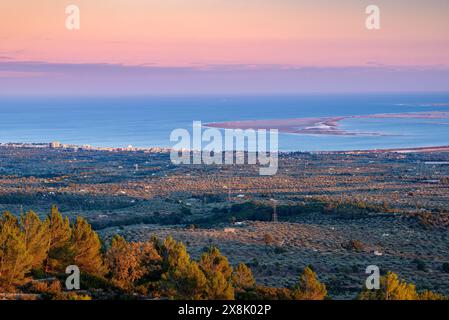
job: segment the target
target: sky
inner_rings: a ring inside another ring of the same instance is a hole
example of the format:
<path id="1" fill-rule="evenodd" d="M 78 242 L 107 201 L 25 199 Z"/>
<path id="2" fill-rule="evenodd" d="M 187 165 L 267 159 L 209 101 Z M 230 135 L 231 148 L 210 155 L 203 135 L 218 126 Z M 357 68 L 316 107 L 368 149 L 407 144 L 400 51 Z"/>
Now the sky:
<path id="1" fill-rule="evenodd" d="M 0 94 L 159 94 L 182 93 L 272 93 L 411 91 L 449 91 L 449 0 L 339 0 L 70 0 L 1 0 L 0 5 Z M 380 7 L 381 30 L 368 30 L 365 26 L 365 8 L 372 3 Z M 80 9 L 80 30 L 68 30 L 65 25 L 66 16 L 65 9 L 67 5 L 77 5 Z"/>

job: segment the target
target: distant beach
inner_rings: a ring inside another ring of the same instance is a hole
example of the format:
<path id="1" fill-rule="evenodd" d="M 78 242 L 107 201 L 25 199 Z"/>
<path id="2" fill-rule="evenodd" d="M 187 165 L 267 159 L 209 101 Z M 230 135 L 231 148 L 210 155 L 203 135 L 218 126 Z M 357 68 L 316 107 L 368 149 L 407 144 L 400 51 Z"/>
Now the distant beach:
<path id="1" fill-rule="evenodd" d="M 379 132 L 353 132 L 340 129 L 339 122 L 345 119 L 429 119 L 449 119 L 449 112 L 436 112 L 422 112 L 410 113 L 388 114 L 359 115 L 324 118 L 301 118 L 293 119 L 271 120 L 260 120 L 240 121 L 216 123 L 207 123 L 203 125 L 206 127 L 213 127 L 225 129 L 255 129 L 253 130 L 263 129 L 267 130 L 272 129 L 276 129 L 281 133 L 304 134 L 359 136 L 365 135 L 374 136 L 381 136 L 387 134 Z"/>

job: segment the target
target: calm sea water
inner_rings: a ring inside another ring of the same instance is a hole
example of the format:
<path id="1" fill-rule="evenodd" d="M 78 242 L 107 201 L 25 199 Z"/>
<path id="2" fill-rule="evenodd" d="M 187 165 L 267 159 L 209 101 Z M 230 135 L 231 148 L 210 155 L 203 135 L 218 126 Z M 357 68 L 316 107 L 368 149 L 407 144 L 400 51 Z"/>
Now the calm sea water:
<path id="1" fill-rule="evenodd" d="M 434 111 L 449 111 L 449 106 L 432 106 L 432 104 L 449 104 L 449 94 L 394 94 L 392 95 L 319 95 L 297 96 L 199 96 L 177 97 L 0 97 L 0 142 L 41 142 L 58 141 L 69 144 L 88 144 L 96 146 L 124 147 L 130 145 L 141 147 L 169 147 L 174 145 L 169 139 L 170 133 L 173 129 L 180 128 L 191 129 L 192 121 L 213 122 L 261 119 L 282 119 L 304 117 L 312 117 Z M 445 145 L 449 145 L 449 119 L 348 119 L 341 122 L 342 128 L 353 131 L 385 133 L 385 136 L 324 136 L 281 134 L 279 138 L 280 150 L 287 151 L 345 150 L 360 149 L 418 147 Z"/>

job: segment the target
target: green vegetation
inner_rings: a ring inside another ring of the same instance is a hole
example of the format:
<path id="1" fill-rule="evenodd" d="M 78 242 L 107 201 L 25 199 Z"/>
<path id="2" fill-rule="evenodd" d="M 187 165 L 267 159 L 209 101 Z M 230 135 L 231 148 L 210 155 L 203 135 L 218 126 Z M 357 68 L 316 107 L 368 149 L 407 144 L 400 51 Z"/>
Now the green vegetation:
<path id="1" fill-rule="evenodd" d="M 298 284 L 294 287 L 293 292 L 293 296 L 295 300 L 323 300 L 326 298 L 327 294 L 326 286 L 318 281 L 316 274 L 310 267 L 306 267 L 303 273 L 300 277 Z"/>
<path id="2" fill-rule="evenodd" d="M 449 273 L 449 262 L 445 262 L 444 264 L 443 262 L 442 269 L 445 273 Z"/>
<path id="3" fill-rule="evenodd" d="M 358 252 L 362 252 L 363 251 L 365 247 L 363 243 L 359 240 L 350 240 L 348 243 L 343 246 L 345 249 L 354 251 Z"/>
<path id="4" fill-rule="evenodd" d="M 361 300 L 447 300 L 447 297 L 427 290 L 421 293 L 417 293 L 415 285 L 407 283 L 403 280 L 399 279 L 398 275 L 389 271 L 386 276 L 380 278 L 380 289 L 378 290 L 370 291 L 366 290 L 360 294 L 358 298 Z"/>
<path id="5" fill-rule="evenodd" d="M 162 241 L 154 237 L 147 242 L 129 242 L 119 235 L 115 236 L 107 246 L 102 245 L 98 235 L 87 221 L 79 217 L 72 223 L 54 207 L 44 221 L 31 211 L 18 218 L 6 211 L 0 219 L 0 292 L 31 295 L 37 298 L 62 300 L 159 298 L 204 300 L 209 299 L 220 300 L 247 299 L 318 300 L 329 299 L 326 284 L 320 282 L 317 275 L 311 267 L 306 267 L 299 277 L 297 284 L 289 288 L 277 288 L 258 285 L 249 266 L 241 263 L 233 267 L 217 247 L 210 246 L 200 257 L 198 261 L 193 260 L 188 253 L 185 245 L 169 237 Z M 388 273 L 381 281 L 381 289 L 376 291 L 364 291 L 359 295 L 360 299 L 405 300 L 436 300 L 447 299 L 443 296 L 429 291 L 418 293 L 413 285 L 400 280 L 394 273 Z M 65 291 L 63 287 L 66 266 L 76 264 L 81 269 L 81 291 Z M 272 239 L 267 235 L 265 241 L 270 244 Z"/>
<path id="6" fill-rule="evenodd" d="M 378 213 L 385 213 L 393 211 L 384 203 L 380 205 L 366 203 L 362 201 L 356 201 L 344 200 L 334 201 L 318 199 L 310 199 L 307 201 L 290 205 L 281 205 L 277 207 L 277 213 L 280 221 L 292 221 L 304 215 L 316 213 L 330 215 L 343 219 L 364 218 L 369 214 Z M 193 223 L 200 226 L 207 226 L 222 222 L 230 222 L 247 220 L 248 221 L 271 221 L 273 210 L 272 206 L 265 202 L 257 201 L 238 203 L 232 205 L 228 208 L 217 209 L 208 216 L 194 219 L 185 215 L 176 216 L 177 220 L 173 221 L 175 217 L 170 218 L 166 218 L 168 221 L 163 220 L 158 223 L 162 224 L 187 223 Z"/>

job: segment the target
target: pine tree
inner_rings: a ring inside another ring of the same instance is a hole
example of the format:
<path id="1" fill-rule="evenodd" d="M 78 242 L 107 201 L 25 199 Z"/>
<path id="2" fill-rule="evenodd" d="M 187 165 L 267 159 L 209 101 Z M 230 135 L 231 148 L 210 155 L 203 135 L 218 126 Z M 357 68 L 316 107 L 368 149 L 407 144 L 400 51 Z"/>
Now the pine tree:
<path id="1" fill-rule="evenodd" d="M 72 231 L 72 239 L 74 255 L 74 262 L 80 269 L 83 272 L 95 275 L 103 275 L 106 271 L 101 254 L 101 243 L 98 234 L 94 231 L 93 231 L 91 226 L 83 217 L 78 217 Z"/>
<path id="2" fill-rule="evenodd" d="M 419 300 L 449 300 L 449 298 L 443 295 L 427 290 L 425 290 L 425 291 L 419 294 L 418 297 Z"/>
<path id="3" fill-rule="evenodd" d="M 206 278 L 196 262 L 191 261 L 185 246 L 181 243 L 176 242 L 173 238 L 169 237 L 164 242 L 161 250 L 163 261 L 163 268 L 164 272 L 161 279 L 161 286 L 164 292 L 164 294 L 173 299 L 196 300 L 205 299 Z"/>
<path id="4" fill-rule="evenodd" d="M 48 251 L 48 255 L 45 264 L 45 272 L 54 271 L 63 271 L 65 267 L 73 263 L 73 249 L 70 242 L 71 236 L 71 232 L 70 223 L 67 217 L 63 219 L 56 206 L 52 206 L 51 213 L 47 218 L 47 222 L 49 226 L 49 236 L 47 245 Z"/>
<path id="5" fill-rule="evenodd" d="M 242 263 L 240 263 L 233 271 L 232 277 L 232 281 L 233 285 L 236 290 L 241 291 L 249 290 L 255 288 L 255 280 L 252 273 L 251 269 L 246 265 Z"/>
<path id="6" fill-rule="evenodd" d="M 400 280 L 396 274 L 392 272 L 388 272 L 387 275 L 380 278 L 380 289 L 376 290 L 364 290 L 358 297 L 359 300 L 417 300 L 417 295 L 416 290 L 414 285 L 408 284 L 404 281 Z"/>
<path id="7" fill-rule="evenodd" d="M 428 291 L 423 292 L 421 295 L 417 293 L 416 288 L 414 284 L 410 284 L 401 279 L 399 279 L 398 275 L 392 272 L 388 272 L 387 275 L 380 278 L 380 290 L 364 290 L 358 297 L 358 299 L 363 300 L 433 300 L 439 300 L 444 298 L 444 296 Z"/>
<path id="8" fill-rule="evenodd" d="M 140 262 L 145 271 L 145 277 L 155 280 L 160 279 L 161 273 L 161 257 L 158 252 L 155 246 L 155 241 L 148 241 L 146 242 L 133 243 L 133 247 L 132 250 L 136 251 L 138 256 L 139 256 Z"/>
<path id="9" fill-rule="evenodd" d="M 388 271 L 386 278 L 381 279 L 381 285 L 384 289 L 385 296 L 385 300 L 416 300 L 417 298 L 416 288 L 414 284 L 409 284 L 404 281 L 399 279 L 397 274 Z"/>
<path id="10" fill-rule="evenodd" d="M 141 262 L 138 250 L 133 250 L 133 245 L 127 242 L 123 237 L 117 235 L 111 240 L 111 245 L 106 254 L 106 258 L 112 278 L 112 281 L 119 287 L 126 290 L 131 290 L 133 287 L 135 282 L 145 274 L 145 269 Z"/>
<path id="11" fill-rule="evenodd" d="M 295 300 L 324 300 L 327 295 L 326 285 L 320 283 L 314 271 L 313 271 L 307 266 L 300 277 L 299 282 L 295 287 L 293 291 L 293 296 Z"/>
<path id="12" fill-rule="evenodd" d="M 42 267 L 45 260 L 47 256 L 48 250 L 49 232 L 48 231 L 49 224 L 48 220 L 44 221 L 45 222 L 41 221 L 37 214 L 32 211 L 28 211 L 25 215 L 21 217 L 21 224 L 25 239 L 26 248 L 28 252 L 32 257 L 33 260 L 32 265 L 32 269 L 38 269 Z"/>
<path id="13" fill-rule="evenodd" d="M 218 300 L 234 300 L 234 289 L 232 285 L 232 274 L 233 270 L 226 257 L 221 254 L 218 248 L 213 247 L 209 251 L 201 256 L 199 263 L 200 268 L 206 276 L 207 282 L 207 288 L 206 293 L 207 299 Z"/>
<path id="14" fill-rule="evenodd" d="M 172 268 L 174 268 L 178 266 L 180 262 L 184 262 L 191 259 L 190 258 L 187 253 L 185 246 L 181 243 L 176 242 L 170 235 L 164 241 L 160 249 L 161 255 L 163 259 L 163 271 L 165 272 Z"/>
<path id="15" fill-rule="evenodd" d="M 28 253 L 26 248 L 25 235 L 21 230 L 17 219 L 10 212 L 5 212 L 0 220 L 0 289 L 7 291 L 10 290 L 14 290 L 15 286 L 20 285 L 24 283 L 26 274 L 31 270 L 32 264 L 32 258 Z"/>

